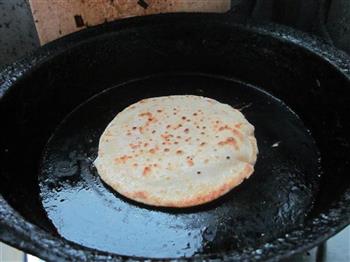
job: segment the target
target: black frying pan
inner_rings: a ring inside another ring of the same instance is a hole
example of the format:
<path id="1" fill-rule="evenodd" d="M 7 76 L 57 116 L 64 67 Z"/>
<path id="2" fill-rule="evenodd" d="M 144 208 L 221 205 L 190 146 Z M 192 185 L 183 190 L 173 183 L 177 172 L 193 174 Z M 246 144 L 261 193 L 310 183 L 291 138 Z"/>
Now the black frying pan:
<path id="1" fill-rule="evenodd" d="M 235 25 L 225 16 L 209 14 L 171 14 L 129 19 L 89 29 L 54 42 L 3 71 L 0 78 L 1 160 L 0 236 L 3 241 L 48 260 L 96 260 L 132 258 L 243 259 L 275 259 L 284 258 L 317 245 L 349 224 L 350 206 L 349 170 L 350 132 L 348 111 L 350 106 L 350 60 L 346 55 L 308 36 L 277 26 Z M 101 182 L 92 163 L 95 157 L 100 134 L 114 115 L 128 105 L 142 98 L 172 94 L 192 94 L 208 96 L 241 109 L 251 123 L 255 125 L 260 152 L 254 175 L 246 182 L 223 197 L 206 205 L 183 209 L 157 208 L 136 203 L 121 196 Z"/>

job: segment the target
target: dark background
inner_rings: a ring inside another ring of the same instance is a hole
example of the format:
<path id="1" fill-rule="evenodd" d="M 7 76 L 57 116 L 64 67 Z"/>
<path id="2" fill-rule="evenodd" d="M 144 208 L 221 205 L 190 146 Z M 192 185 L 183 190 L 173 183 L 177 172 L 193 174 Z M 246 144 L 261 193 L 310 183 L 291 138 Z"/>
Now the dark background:
<path id="1" fill-rule="evenodd" d="M 243 22 L 251 20 L 255 22 L 272 22 L 286 25 L 318 36 L 330 44 L 334 45 L 350 54 L 350 0 L 232 0 L 232 11 L 227 15 L 231 15 L 233 20 Z M 40 46 L 30 9 L 27 0 L 0 0 L 0 68 L 14 61 L 20 57 Z M 350 227 L 334 237 L 325 244 L 306 253 L 298 255 L 293 261 L 348 261 L 349 255 L 349 243 Z"/>
<path id="2" fill-rule="evenodd" d="M 287 25 L 320 36 L 328 42 L 350 53 L 350 0 L 232 0 L 232 9 L 231 14 L 233 19 L 244 21 L 249 20 L 260 22 L 273 22 Z M 27 0 L 0 0 L 0 67 L 13 61 L 35 48 L 39 47 L 39 42 L 33 20 Z"/>

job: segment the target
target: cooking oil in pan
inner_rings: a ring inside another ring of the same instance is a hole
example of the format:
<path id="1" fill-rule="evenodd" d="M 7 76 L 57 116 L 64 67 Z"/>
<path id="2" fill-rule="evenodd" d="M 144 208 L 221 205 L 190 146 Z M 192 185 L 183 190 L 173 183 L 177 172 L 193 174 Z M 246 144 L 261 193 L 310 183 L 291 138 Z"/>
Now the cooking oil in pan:
<path id="1" fill-rule="evenodd" d="M 39 178 L 42 203 L 48 217 L 61 236 L 78 244 L 91 248 L 129 256 L 162 258 L 173 257 L 188 257 L 197 254 L 214 253 L 233 249 L 238 251 L 248 247 L 256 248 L 268 241 L 283 235 L 303 222 L 305 217 L 309 213 L 317 187 L 320 171 L 319 153 L 310 133 L 296 114 L 279 100 L 259 89 L 234 80 L 200 75 L 182 75 L 180 76 L 159 76 L 131 82 L 105 91 L 79 106 L 63 120 L 46 146 L 42 161 L 41 174 Z M 97 156 L 98 140 L 105 127 L 120 110 L 142 98 L 176 94 L 192 94 L 210 97 L 240 109 L 254 126 L 259 149 L 259 154 L 254 173 L 249 180 L 217 200 L 202 206 L 183 209 L 158 208 L 139 204 L 129 200 L 114 191 L 101 181 L 92 163 Z"/>

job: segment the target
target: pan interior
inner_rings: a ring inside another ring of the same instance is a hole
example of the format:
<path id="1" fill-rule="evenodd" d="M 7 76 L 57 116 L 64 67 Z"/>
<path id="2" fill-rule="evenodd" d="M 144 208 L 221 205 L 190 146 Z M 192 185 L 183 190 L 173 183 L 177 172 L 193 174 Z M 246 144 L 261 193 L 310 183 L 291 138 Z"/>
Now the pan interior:
<path id="1" fill-rule="evenodd" d="M 154 76 L 125 83 L 105 91 L 93 97 L 70 113 L 58 127 L 47 144 L 42 159 L 39 180 L 41 201 L 48 217 L 62 237 L 87 247 L 129 256 L 152 257 L 160 258 L 189 256 L 257 246 L 282 235 L 303 223 L 312 207 L 317 190 L 320 173 L 320 164 L 319 153 L 311 134 L 296 114 L 281 101 L 260 89 L 235 80 L 212 76 L 191 74 L 185 75 L 172 75 Z M 104 129 L 117 113 L 129 105 L 143 98 L 177 94 L 190 94 L 206 96 L 231 105 L 240 110 L 256 129 L 255 133 L 260 151 L 255 172 L 250 179 L 221 198 L 206 205 L 184 209 L 157 208 L 136 203 L 127 199 L 115 192 L 100 180 L 96 170 L 92 164 L 97 155 L 98 141 Z"/>

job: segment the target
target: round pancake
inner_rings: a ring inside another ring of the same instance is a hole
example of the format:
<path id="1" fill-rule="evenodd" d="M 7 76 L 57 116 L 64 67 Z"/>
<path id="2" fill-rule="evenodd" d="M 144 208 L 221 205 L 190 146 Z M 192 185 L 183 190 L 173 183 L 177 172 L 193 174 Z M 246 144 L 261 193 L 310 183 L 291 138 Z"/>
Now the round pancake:
<path id="1" fill-rule="evenodd" d="M 95 165 L 102 180 L 118 192 L 126 197 L 139 202 L 156 206 L 179 207 L 187 207 L 202 204 L 213 200 L 223 195 L 239 184 L 253 173 L 258 152 L 256 140 L 254 136 L 254 127 L 245 118 L 241 112 L 228 105 L 209 98 L 189 95 L 169 96 L 144 99 L 128 107 L 118 114 L 107 127 L 100 138 L 98 156 L 95 161 Z"/>

